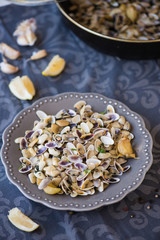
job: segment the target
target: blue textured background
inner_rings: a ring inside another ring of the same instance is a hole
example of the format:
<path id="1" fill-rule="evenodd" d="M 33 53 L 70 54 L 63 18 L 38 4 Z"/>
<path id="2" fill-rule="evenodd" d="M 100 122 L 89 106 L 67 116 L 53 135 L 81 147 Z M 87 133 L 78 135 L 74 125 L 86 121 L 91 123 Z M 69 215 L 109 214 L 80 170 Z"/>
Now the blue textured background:
<path id="1" fill-rule="evenodd" d="M 152 135 L 154 143 L 153 151 L 154 161 L 152 166 L 140 187 L 135 191 L 131 193 L 120 202 L 116 204 L 93 211 L 81 213 L 72 213 L 65 211 L 57 211 L 36 203 L 25 198 L 17 188 L 8 181 L 2 164 L 0 161 L 0 239 L 11 240 L 80 240 L 159 240 L 160 238 L 160 197 L 155 199 L 156 189 L 160 194 L 159 189 L 160 183 L 160 133 L 160 73 L 159 60 L 141 61 L 131 61 L 121 60 L 105 55 L 94 50 L 81 41 L 64 25 L 60 14 L 55 4 L 51 5 L 38 7 L 21 7 L 12 5 L 0 8 L 0 40 L 7 43 L 20 50 L 22 57 L 13 63 L 21 68 L 19 75 L 28 75 L 32 80 L 36 88 L 36 95 L 32 101 L 21 101 L 15 98 L 9 90 L 8 85 L 14 75 L 6 75 L 0 71 L 0 136 L 8 125 L 19 111 L 28 106 L 41 97 L 48 96 L 67 91 L 90 92 L 96 92 L 115 99 L 119 100 L 138 113 L 144 118 L 147 127 Z M 20 21 L 31 17 L 35 17 L 37 22 L 38 30 L 37 29 L 38 40 L 34 47 L 18 47 L 15 40 L 12 36 L 16 26 Z M 20 208 L 27 215 L 40 224 L 40 228 L 32 233 L 25 233 L 17 229 L 8 221 L 7 216 L 9 210 L 15 206 Z M 54 54 L 58 54 L 65 58 L 67 64 L 63 73 L 59 76 L 54 78 L 42 76 L 41 72 L 46 66 Z M 47 58 L 33 62 L 26 61 L 33 51 L 45 48 L 48 53 Z M 139 198 L 143 198 L 144 202 L 140 203 Z M 147 208 L 148 204 L 152 207 L 149 211 Z M 127 205 L 128 211 L 123 210 Z M 0 137 L 0 144 L 2 145 L 2 141 Z"/>

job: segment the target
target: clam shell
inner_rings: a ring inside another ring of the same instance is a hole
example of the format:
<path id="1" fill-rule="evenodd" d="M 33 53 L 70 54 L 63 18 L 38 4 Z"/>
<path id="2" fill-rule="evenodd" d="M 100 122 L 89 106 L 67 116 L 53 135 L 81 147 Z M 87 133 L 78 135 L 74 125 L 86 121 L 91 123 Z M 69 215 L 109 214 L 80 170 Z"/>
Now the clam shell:
<path id="1" fill-rule="evenodd" d="M 34 132 L 35 131 L 29 131 L 25 136 L 26 139 L 28 139 L 32 138 L 32 136 Z"/>
<path id="2" fill-rule="evenodd" d="M 102 182 L 101 181 L 100 186 L 99 185 L 97 189 L 99 192 L 103 192 L 104 190 L 104 183 Z"/>
<path id="3" fill-rule="evenodd" d="M 96 139 L 94 145 L 95 151 L 98 152 L 100 151 L 98 149 L 102 143 L 99 139 Z"/>
<path id="4" fill-rule="evenodd" d="M 103 172 L 98 169 L 95 169 L 93 173 L 93 179 L 97 179 L 101 177 L 102 175 L 103 177 Z"/>
<path id="5" fill-rule="evenodd" d="M 85 104 L 86 106 L 86 102 L 82 100 L 78 101 L 75 105 L 74 103 L 74 108 L 78 110 L 80 110 Z"/>
<path id="6" fill-rule="evenodd" d="M 51 165 L 52 166 L 48 166 L 43 169 L 45 171 L 45 175 L 50 175 L 48 176 L 54 177 L 58 176 L 60 173 L 60 171 L 55 168 L 55 167 Z"/>
<path id="7" fill-rule="evenodd" d="M 77 147 L 77 150 L 80 155 L 84 155 L 86 152 L 84 145 L 83 145 L 80 143 L 78 143 L 76 147 Z"/>
<path id="8" fill-rule="evenodd" d="M 64 142 L 63 141 L 63 138 L 61 134 L 56 134 L 54 137 L 55 140 L 57 144 L 60 143 Z"/>
<path id="9" fill-rule="evenodd" d="M 115 110 L 113 106 L 111 105 L 107 105 L 107 113 L 115 113 Z"/>
<path id="10" fill-rule="evenodd" d="M 77 155 L 78 153 L 78 152 L 74 144 L 69 142 L 66 144 L 66 148 L 70 150 L 72 153 L 72 154 Z"/>
<path id="11" fill-rule="evenodd" d="M 113 145 L 114 144 L 114 140 L 110 137 L 106 136 L 101 136 L 101 140 L 103 144 L 108 145 Z"/>
<path id="12" fill-rule="evenodd" d="M 127 121 L 126 121 L 123 127 L 124 130 L 128 130 L 129 131 L 131 127 L 130 123 Z"/>
<path id="13" fill-rule="evenodd" d="M 66 120 L 65 120 L 61 119 L 63 120 L 58 120 L 57 119 L 56 124 L 61 127 L 68 126 L 69 124 L 70 123 Z"/>
<path id="14" fill-rule="evenodd" d="M 83 163 L 78 162 L 74 164 L 75 168 L 79 169 L 81 171 L 85 171 L 83 170 L 87 169 L 87 165 Z"/>
<path id="15" fill-rule="evenodd" d="M 63 128 L 61 132 L 61 135 L 66 133 L 70 131 L 70 126 L 67 126 Z"/>
<path id="16" fill-rule="evenodd" d="M 80 162 L 81 164 L 82 160 L 78 155 L 69 155 L 68 158 L 69 161 L 73 163 L 75 163 Z"/>
<path id="17" fill-rule="evenodd" d="M 50 148 L 55 148 L 57 145 L 57 143 L 52 141 L 52 142 L 47 143 L 46 142 L 45 147 Z"/>
<path id="18" fill-rule="evenodd" d="M 90 179 L 85 179 L 87 180 L 82 181 L 81 188 L 82 189 L 86 191 L 87 191 L 94 188 L 94 184 L 90 181 L 88 180 Z"/>
<path id="19" fill-rule="evenodd" d="M 80 139 L 84 141 L 87 141 L 92 139 L 94 135 L 91 133 L 87 133 L 89 134 L 82 135 Z"/>
<path id="20" fill-rule="evenodd" d="M 100 165 L 101 163 L 101 161 L 97 159 L 91 158 L 86 160 L 87 166 L 90 162 L 91 163 L 95 164 L 96 167 Z"/>
<path id="21" fill-rule="evenodd" d="M 94 186 L 96 187 L 100 187 L 101 183 L 101 180 L 99 179 L 97 179 L 93 181 Z"/>
<path id="22" fill-rule="evenodd" d="M 47 147 L 45 146 L 41 147 L 43 148 L 38 149 L 37 153 L 35 154 L 38 156 L 42 155 L 47 149 Z"/>
<path id="23" fill-rule="evenodd" d="M 118 122 L 123 125 L 125 124 L 126 120 L 124 116 L 120 116 Z"/>
<path id="24" fill-rule="evenodd" d="M 104 126 L 104 124 L 102 120 L 103 119 L 98 118 L 97 121 L 98 125 L 102 127 Z"/>
<path id="25" fill-rule="evenodd" d="M 104 153 L 99 153 L 98 156 L 99 159 L 107 159 L 112 155 L 108 152 Z"/>
<path id="26" fill-rule="evenodd" d="M 119 119 L 119 114 L 115 113 L 108 113 L 104 115 L 106 116 L 104 117 L 107 117 L 107 120 L 116 121 Z"/>
<path id="27" fill-rule="evenodd" d="M 126 172 L 132 168 L 130 167 L 132 166 L 128 165 L 124 167 L 123 168 L 123 172 Z"/>
<path id="28" fill-rule="evenodd" d="M 90 170 L 93 170 L 94 169 L 101 164 L 101 161 L 97 159 L 91 158 L 89 159 L 87 159 L 86 162 L 87 165 Z"/>
<path id="29" fill-rule="evenodd" d="M 63 155 L 67 157 L 72 154 L 73 154 L 71 150 L 67 148 L 64 148 L 63 151 Z"/>
<path id="30" fill-rule="evenodd" d="M 59 162 L 59 166 L 63 167 L 64 168 L 65 168 L 71 165 L 73 163 L 67 160 L 62 160 L 60 161 Z"/>
<path id="31" fill-rule="evenodd" d="M 68 169 L 70 170 L 66 171 L 66 175 L 67 174 L 71 176 L 75 176 L 79 175 L 80 171 L 76 169 Z"/>
<path id="32" fill-rule="evenodd" d="M 90 133 L 90 130 L 88 126 L 85 122 L 82 122 L 80 125 L 81 129 L 86 133 Z"/>
<path id="33" fill-rule="evenodd" d="M 57 156 L 59 156 L 61 152 L 60 151 L 53 148 L 48 148 L 49 154 L 50 154 L 56 157 Z"/>
<path id="34" fill-rule="evenodd" d="M 86 154 L 86 159 L 89 159 L 93 157 L 94 155 L 95 157 L 95 152 L 96 151 L 92 150 L 89 149 Z"/>
<path id="35" fill-rule="evenodd" d="M 81 120 L 81 119 L 80 115 L 76 115 L 72 118 L 72 122 L 75 124 L 79 123 Z"/>
<path id="36" fill-rule="evenodd" d="M 77 178 L 77 181 L 80 181 L 84 179 L 88 176 L 89 172 L 84 171 L 82 172 L 81 172 Z"/>
<path id="37" fill-rule="evenodd" d="M 94 133 L 94 137 L 93 135 L 94 139 L 98 139 L 100 137 L 106 134 L 106 130 L 96 130 L 92 133 Z"/>
<path id="38" fill-rule="evenodd" d="M 31 171 L 32 170 L 32 166 L 27 164 L 21 164 L 23 165 L 19 168 L 19 172 L 22 173 L 27 173 Z"/>
<path id="39" fill-rule="evenodd" d="M 44 178 L 40 183 L 38 186 L 38 189 L 41 190 L 45 188 L 47 185 L 48 187 L 48 185 L 51 181 L 52 180 L 48 178 Z"/>
<path id="40" fill-rule="evenodd" d="M 36 112 L 36 113 L 40 120 L 43 120 L 47 118 L 48 116 L 46 113 L 40 110 L 39 110 L 37 111 Z"/>
<path id="41" fill-rule="evenodd" d="M 70 195 L 71 197 L 75 197 L 79 194 L 75 191 L 72 191 Z"/>
<path id="42" fill-rule="evenodd" d="M 27 142 L 25 138 L 22 138 L 20 144 L 20 149 L 26 149 L 28 146 Z"/>
<path id="43" fill-rule="evenodd" d="M 95 194 L 95 189 L 94 188 L 87 191 L 88 196 L 89 195 L 91 195 Z"/>
<path id="44" fill-rule="evenodd" d="M 56 124 L 54 123 L 51 124 L 51 129 L 54 134 L 57 134 L 59 130 L 60 127 Z"/>
<path id="45" fill-rule="evenodd" d="M 28 165 L 32 164 L 31 163 L 30 159 L 29 159 L 25 157 L 20 157 L 19 160 L 21 163 Z"/>
<path id="46" fill-rule="evenodd" d="M 101 166 L 105 169 L 107 169 L 110 165 L 110 161 L 112 160 L 106 160 L 106 162 L 105 160 Z"/>
<path id="47" fill-rule="evenodd" d="M 120 179 L 118 178 L 112 177 L 106 182 L 111 183 L 116 183 L 120 182 Z"/>
<path id="48" fill-rule="evenodd" d="M 62 118 L 64 113 L 63 109 L 58 112 L 57 113 L 55 116 L 56 119 L 58 119 Z"/>
<path id="49" fill-rule="evenodd" d="M 48 139 L 48 135 L 46 134 L 42 134 L 42 135 L 38 137 L 38 144 L 42 144 L 42 146 L 47 139 Z"/>

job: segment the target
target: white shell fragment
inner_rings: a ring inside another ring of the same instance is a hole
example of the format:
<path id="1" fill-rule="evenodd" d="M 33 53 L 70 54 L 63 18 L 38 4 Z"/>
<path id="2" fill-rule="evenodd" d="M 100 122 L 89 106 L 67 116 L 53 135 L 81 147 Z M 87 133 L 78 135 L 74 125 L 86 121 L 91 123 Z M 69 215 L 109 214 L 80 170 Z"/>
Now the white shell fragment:
<path id="1" fill-rule="evenodd" d="M 40 110 L 36 111 L 36 113 L 40 120 L 45 120 L 43 119 L 47 118 L 48 115 L 44 112 Z"/>
<path id="2" fill-rule="evenodd" d="M 107 105 L 107 113 L 115 113 L 115 110 L 113 106 L 111 105 Z"/>
<path id="3" fill-rule="evenodd" d="M 90 131 L 90 130 L 87 124 L 83 122 L 80 124 L 80 126 L 85 133 L 89 133 Z"/>
<path id="4" fill-rule="evenodd" d="M 101 136 L 101 140 L 103 144 L 108 145 L 113 145 L 114 144 L 114 140 L 110 137 L 106 136 Z"/>
<path id="5" fill-rule="evenodd" d="M 39 190 L 43 191 L 47 194 L 66 194 L 72 197 L 92 195 L 97 191 L 102 192 L 111 184 L 115 184 L 119 182 L 121 176 L 131 169 L 130 164 L 122 165 L 128 162 L 127 158 L 135 158 L 135 154 L 132 148 L 131 142 L 134 136 L 130 131 L 130 123 L 122 116 L 116 113 L 112 105 L 106 106 L 106 114 L 102 113 L 94 112 L 91 106 L 86 103 L 85 101 L 81 100 L 74 105 L 75 110 L 64 108 L 55 113 L 53 108 L 53 113 L 50 115 L 39 109 L 36 113 L 38 118 L 34 123 L 33 129 L 26 130 L 24 137 L 19 137 L 14 141 L 19 145 L 22 155 L 20 159 L 21 165 L 18 172 L 28 174 L 29 181 L 33 184 L 37 184 Z"/>
<path id="6" fill-rule="evenodd" d="M 21 46 L 33 46 L 37 39 L 36 34 L 35 36 L 35 32 L 37 28 L 36 24 L 36 20 L 34 18 L 30 18 L 30 19 L 25 20 L 20 23 L 17 27 L 14 33 L 13 32 L 13 36 L 16 36 L 17 38 L 17 44 Z"/>

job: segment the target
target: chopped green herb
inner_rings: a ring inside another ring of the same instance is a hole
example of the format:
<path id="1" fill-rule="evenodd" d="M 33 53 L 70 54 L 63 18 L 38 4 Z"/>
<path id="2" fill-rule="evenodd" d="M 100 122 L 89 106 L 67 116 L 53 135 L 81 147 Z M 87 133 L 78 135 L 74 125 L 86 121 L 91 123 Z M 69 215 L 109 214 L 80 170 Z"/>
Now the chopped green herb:
<path id="1" fill-rule="evenodd" d="M 71 151 L 77 151 L 77 149 L 71 149 Z"/>
<path id="2" fill-rule="evenodd" d="M 101 112 L 99 113 L 103 115 L 106 114 L 107 108 L 104 112 Z"/>
<path id="3" fill-rule="evenodd" d="M 85 169 L 85 172 L 86 174 L 91 172 L 91 170 L 89 169 Z"/>
<path id="4" fill-rule="evenodd" d="M 67 158 L 67 162 L 69 163 L 70 162 Z"/>
<path id="5" fill-rule="evenodd" d="M 105 149 L 104 149 L 99 146 L 98 149 L 99 153 L 106 153 Z"/>
<path id="6" fill-rule="evenodd" d="M 22 168 L 24 164 L 22 163 L 18 169 L 19 170 Z"/>

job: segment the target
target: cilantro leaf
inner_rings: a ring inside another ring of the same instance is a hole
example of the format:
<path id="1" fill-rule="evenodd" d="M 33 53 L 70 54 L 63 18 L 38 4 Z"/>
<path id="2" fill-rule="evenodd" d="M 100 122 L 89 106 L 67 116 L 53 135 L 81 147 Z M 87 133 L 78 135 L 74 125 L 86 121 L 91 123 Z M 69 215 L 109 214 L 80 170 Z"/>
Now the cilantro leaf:
<path id="1" fill-rule="evenodd" d="M 98 149 L 99 153 L 106 153 L 105 149 L 104 149 L 99 146 Z"/>
<path id="2" fill-rule="evenodd" d="M 85 174 L 90 173 L 92 171 L 89 169 L 85 169 Z"/>

